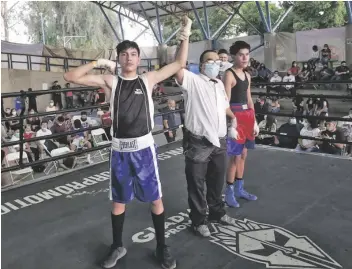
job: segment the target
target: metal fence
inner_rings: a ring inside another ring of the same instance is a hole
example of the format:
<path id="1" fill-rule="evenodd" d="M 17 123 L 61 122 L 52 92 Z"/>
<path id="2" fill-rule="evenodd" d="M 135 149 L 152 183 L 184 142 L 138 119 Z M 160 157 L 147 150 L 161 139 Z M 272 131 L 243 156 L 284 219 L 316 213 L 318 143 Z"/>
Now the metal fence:
<path id="1" fill-rule="evenodd" d="M 91 62 L 96 59 L 85 59 L 75 58 L 46 56 L 15 53 L 1 53 L 1 67 L 11 69 L 33 70 L 40 71 L 46 71 L 50 72 L 55 70 L 57 72 L 67 72 L 71 68 L 75 68 L 81 65 Z M 154 69 L 154 65 L 158 64 L 158 58 L 144 58 L 146 59 L 141 59 L 141 63 L 138 70 L 150 71 Z M 104 70 L 100 68 L 101 72 Z"/>

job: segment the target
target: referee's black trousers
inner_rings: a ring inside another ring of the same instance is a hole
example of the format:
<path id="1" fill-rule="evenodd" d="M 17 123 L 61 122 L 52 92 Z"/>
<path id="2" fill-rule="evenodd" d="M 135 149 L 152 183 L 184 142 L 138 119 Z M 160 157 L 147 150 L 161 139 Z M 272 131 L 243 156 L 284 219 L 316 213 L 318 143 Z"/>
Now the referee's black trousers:
<path id="1" fill-rule="evenodd" d="M 209 208 L 209 213 L 208 220 L 218 221 L 226 214 L 223 201 L 222 200 L 222 192 L 225 180 L 226 164 L 226 142 L 225 138 L 220 138 L 221 147 L 214 147 L 206 138 L 193 135 L 188 130 L 185 138 L 184 145 L 185 163 L 186 161 L 185 169 L 187 184 L 189 206 L 191 211 L 189 215 L 193 225 L 197 226 L 206 223 L 207 204 Z"/>

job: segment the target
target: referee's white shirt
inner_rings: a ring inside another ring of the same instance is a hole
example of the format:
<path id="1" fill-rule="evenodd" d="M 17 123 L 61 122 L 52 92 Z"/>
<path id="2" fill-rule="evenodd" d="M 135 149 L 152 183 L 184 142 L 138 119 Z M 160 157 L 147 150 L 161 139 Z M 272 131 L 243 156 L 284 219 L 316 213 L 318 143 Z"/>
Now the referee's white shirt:
<path id="1" fill-rule="evenodd" d="M 229 106 L 229 101 L 226 94 L 224 85 L 222 81 L 218 79 L 211 80 L 210 78 L 202 74 L 197 75 L 185 69 L 182 86 L 176 82 L 183 90 L 185 106 L 185 127 L 193 134 L 206 137 L 214 146 L 220 147 L 220 142 L 218 138 L 225 137 L 227 133 L 226 110 Z"/>

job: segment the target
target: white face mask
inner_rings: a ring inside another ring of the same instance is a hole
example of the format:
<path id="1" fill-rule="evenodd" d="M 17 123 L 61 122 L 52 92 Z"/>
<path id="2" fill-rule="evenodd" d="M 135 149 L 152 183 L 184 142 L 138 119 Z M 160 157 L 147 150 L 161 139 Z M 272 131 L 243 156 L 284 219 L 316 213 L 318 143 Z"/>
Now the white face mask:
<path id="1" fill-rule="evenodd" d="M 213 79 L 217 77 L 219 73 L 220 67 L 218 64 L 205 64 L 204 71 L 205 75 L 208 76 L 208 77 Z"/>
<path id="2" fill-rule="evenodd" d="M 295 118 L 291 118 L 289 121 L 289 124 L 294 125 L 297 123 L 296 119 Z"/>
<path id="3" fill-rule="evenodd" d="M 54 107 L 54 103 L 53 103 L 48 104 L 52 107 L 53 105 Z"/>
<path id="4" fill-rule="evenodd" d="M 12 115 L 15 116 L 18 114 L 14 111 L 13 113 L 12 111 Z"/>

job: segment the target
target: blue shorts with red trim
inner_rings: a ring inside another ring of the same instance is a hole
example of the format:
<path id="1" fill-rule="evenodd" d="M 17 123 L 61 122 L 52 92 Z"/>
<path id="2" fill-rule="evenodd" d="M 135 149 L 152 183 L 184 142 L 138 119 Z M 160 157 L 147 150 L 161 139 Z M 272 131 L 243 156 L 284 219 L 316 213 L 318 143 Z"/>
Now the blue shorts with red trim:
<path id="1" fill-rule="evenodd" d="M 237 125 L 238 139 L 227 138 L 227 152 L 229 156 L 237 156 L 242 154 L 244 148 L 251 149 L 255 149 L 254 123 L 255 125 L 255 114 L 253 109 L 248 109 L 247 105 L 241 104 L 232 103 L 230 106 L 231 110 L 234 114 L 237 120 Z"/>

